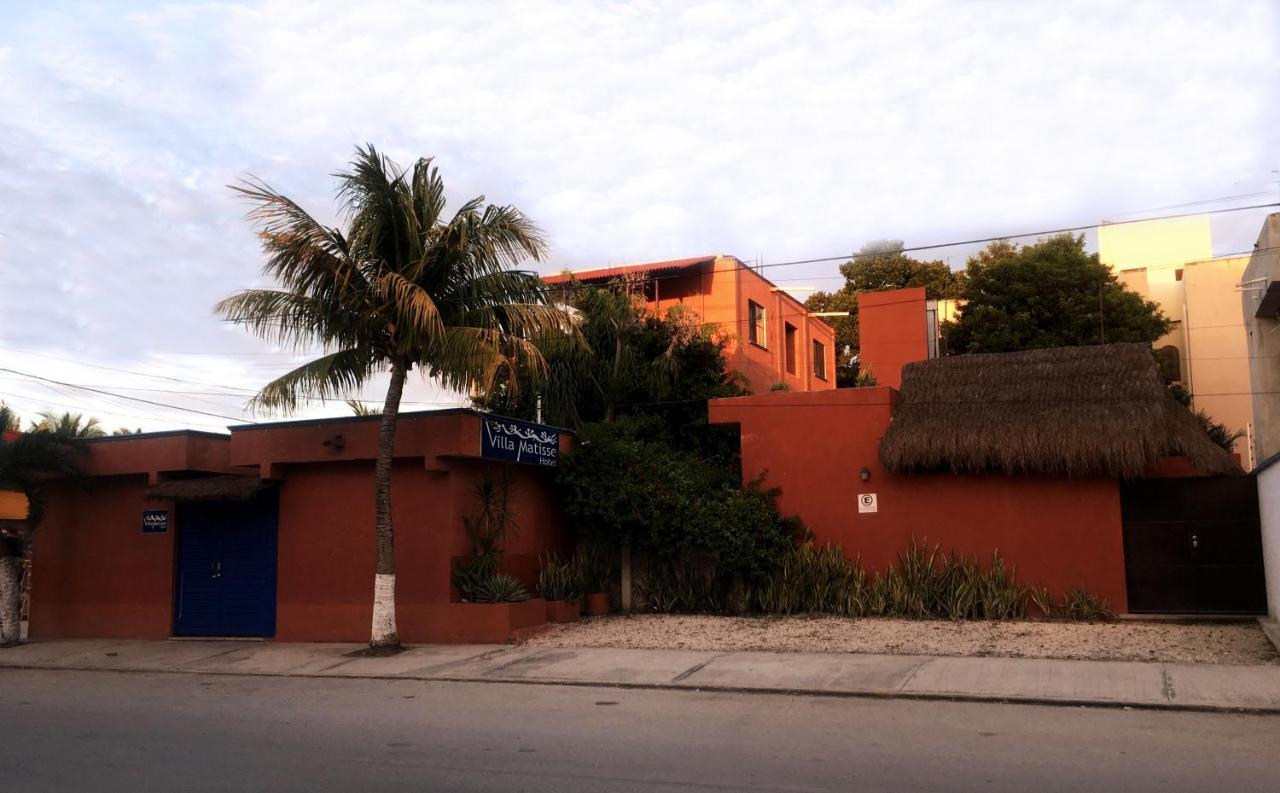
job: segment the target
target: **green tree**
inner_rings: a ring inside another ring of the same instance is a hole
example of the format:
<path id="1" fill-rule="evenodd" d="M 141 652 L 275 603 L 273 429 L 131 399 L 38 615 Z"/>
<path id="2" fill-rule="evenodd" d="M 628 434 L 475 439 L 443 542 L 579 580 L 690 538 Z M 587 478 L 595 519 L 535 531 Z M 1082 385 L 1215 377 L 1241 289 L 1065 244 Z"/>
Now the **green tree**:
<path id="1" fill-rule="evenodd" d="M 534 419 L 540 397 L 544 421 L 575 429 L 587 423 L 612 420 L 622 414 L 661 414 L 675 432 L 706 419 L 706 399 L 745 394 L 740 380 L 727 369 L 723 351 L 727 342 L 699 323 L 694 314 L 677 305 L 661 317 L 652 315 L 641 303 L 619 289 L 591 287 L 575 283 L 560 294 L 570 303 L 581 335 L 580 340 L 557 335 L 537 340 L 549 370 L 544 382 L 534 388 L 527 373 L 517 372 L 517 388 L 500 387 L 476 402 L 479 406 L 519 418 Z"/>
<path id="2" fill-rule="evenodd" d="M 1171 324 L 1156 304 L 1127 289 L 1098 257 L 1085 251 L 1084 237 L 1067 234 L 1050 237 L 1026 246 L 997 241 L 968 261 L 966 282 L 962 295 L 965 302 L 959 320 L 943 329 L 946 346 L 950 353 L 1005 352 L 1040 348 L 1126 342 L 1153 343 L 1170 330 Z"/>
<path id="3" fill-rule="evenodd" d="M 657 566 L 713 574 L 720 592 L 759 583 L 775 568 L 803 528 L 798 519 L 782 517 L 774 503 L 778 492 L 761 488 L 756 481 L 743 487 L 736 471 L 694 450 L 680 448 L 669 441 L 662 419 L 649 416 L 619 416 L 614 422 L 596 422 L 582 427 L 576 449 L 564 460 L 556 473 L 566 520 L 578 535 L 601 545 L 642 550 Z M 705 603 L 685 603 L 686 609 L 705 608 Z"/>
<path id="4" fill-rule="evenodd" d="M 79 461 L 73 437 L 58 434 L 48 429 L 33 429 L 6 438 L 5 433 L 0 433 L 0 489 L 18 490 L 26 496 L 29 505 L 27 519 L 0 525 L 0 647 L 15 644 L 20 640 L 21 577 L 22 560 L 33 533 L 43 517 L 44 490 L 51 477 L 79 477 Z M 0 405 L 0 427 L 11 427 L 16 417 L 8 407 Z"/>
<path id="5" fill-rule="evenodd" d="M 545 363 L 532 338 L 573 331 L 567 314 L 547 303 L 541 280 L 534 273 L 514 269 L 522 260 L 543 258 L 547 247 L 538 228 L 515 207 L 486 205 L 483 196 L 466 201 L 450 218 L 445 215 L 445 185 L 431 159 L 419 159 L 410 171 L 404 170 L 370 146 L 358 148 L 350 169 L 336 174 L 346 230 L 323 226 L 294 202 L 258 180 L 234 188 L 250 202 L 266 259 L 263 272 L 280 284 L 278 289 L 246 289 L 218 303 L 216 312 L 261 337 L 302 349 L 324 348 L 326 354 L 268 383 L 250 404 L 258 408 L 292 410 L 306 397 L 342 398 L 383 372 L 390 375 L 381 421 L 374 477 L 377 557 L 371 647 L 399 647 L 395 616 L 395 561 L 391 503 L 392 453 L 402 392 L 408 373 L 416 366 L 422 374 L 458 390 L 485 390 L 509 368 L 516 367 L 537 381 L 545 375 Z"/>
<path id="6" fill-rule="evenodd" d="M 929 299 L 958 298 L 965 284 L 965 274 L 953 272 L 942 260 L 924 261 L 905 255 L 901 240 L 881 240 L 866 244 L 846 262 L 839 266 L 846 283 L 839 290 L 814 292 L 805 303 L 812 312 L 849 312 L 849 316 L 826 318 L 836 330 L 836 369 L 838 387 L 859 386 L 858 373 L 859 332 L 857 310 L 857 295 L 863 292 L 884 291 L 923 286 Z"/>
<path id="7" fill-rule="evenodd" d="M 50 411 L 40 412 L 40 420 L 34 423 L 32 429 L 50 432 L 60 437 L 70 439 L 80 439 L 106 436 L 105 431 L 96 417 L 87 417 L 79 413 L 64 412 L 60 414 Z"/>

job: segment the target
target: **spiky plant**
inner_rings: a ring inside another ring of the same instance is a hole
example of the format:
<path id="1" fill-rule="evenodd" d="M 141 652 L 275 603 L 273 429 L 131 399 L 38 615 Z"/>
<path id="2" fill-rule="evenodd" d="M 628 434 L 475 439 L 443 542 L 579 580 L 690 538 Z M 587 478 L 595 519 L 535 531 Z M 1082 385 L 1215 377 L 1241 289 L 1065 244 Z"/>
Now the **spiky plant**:
<path id="1" fill-rule="evenodd" d="M 267 384 L 250 403 L 255 408 L 291 411 L 306 397 L 342 398 L 383 372 L 390 376 L 381 422 L 374 477 L 377 557 L 371 646 L 393 647 L 399 644 L 394 611 L 395 561 L 390 489 L 393 445 L 406 375 L 414 368 L 450 388 L 484 393 L 499 376 L 514 384 L 513 370 L 523 370 L 535 381 L 545 375 L 545 362 L 531 339 L 574 331 L 568 313 L 549 304 L 541 280 L 535 273 L 513 269 L 524 260 L 541 260 L 548 249 L 538 228 L 515 207 L 486 205 L 483 196 L 466 201 L 451 217 L 445 215 L 445 185 L 431 159 L 421 158 L 407 172 L 369 145 L 358 149 L 349 169 L 337 174 L 337 194 L 347 229 L 327 228 L 291 200 L 257 179 L 232 188 L 252 205 L 249 217 L 257 226 L 266 261 L 263 270 L 280 288 L 244 290 L 218 303 L 216 313 L 263 338 L 299 349 L 322 347 L 326 353 Z"/>

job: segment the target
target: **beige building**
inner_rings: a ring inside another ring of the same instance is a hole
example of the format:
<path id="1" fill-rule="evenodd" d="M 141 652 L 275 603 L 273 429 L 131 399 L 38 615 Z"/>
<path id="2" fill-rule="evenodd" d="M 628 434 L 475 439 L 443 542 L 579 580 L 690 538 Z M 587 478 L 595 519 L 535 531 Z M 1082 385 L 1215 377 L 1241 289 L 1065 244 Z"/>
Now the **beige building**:
<path id="1" fill-rule="evenodd" d="M 1176 373 L 1177 381 L 1191 394 L 1193 408 L 1205 411 L 1213 420 L 1246 434 L 1234 445 L 1243 465 L 1251 470 L 1258 461 L 1254 440 L 1255 432 L 1253 389 L 1250 378 L 1248 334 L 1240 308 L 1240 285 L 1249 262 L 1249 256 L 1212 258 L 1210 222 L 1205 216 L 1099 226 L 1099 252 L 1101 260 L 1115 270 L 1122 284 L 1160 305 L 1165 314 L 1177 324 L 1156 345 L 1168 370 Z"/>
<path id="2" fill-rule="evenodd" d="M 1246 351 L 1249 356 L 1251 389 L 1256 430 L 1256 453 L 1259 463 L 1280 453 L 1280 213 L 1273 213 L 1266 218 L 1241 282 L 1241 300 L 1246 333 Z"/>

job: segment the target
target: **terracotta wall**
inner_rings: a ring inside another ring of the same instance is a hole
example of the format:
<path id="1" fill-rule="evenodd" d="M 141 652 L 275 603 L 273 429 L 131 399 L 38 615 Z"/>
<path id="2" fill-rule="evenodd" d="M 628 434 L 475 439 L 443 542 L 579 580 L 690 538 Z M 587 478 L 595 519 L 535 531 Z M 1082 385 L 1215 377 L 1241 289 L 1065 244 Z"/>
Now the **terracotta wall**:
<path id="1" fill-rule="evenodd" d="M 277 639 L 289 641 L 367 641 L 370 628 L 375 564 L 372 464 L 351 462 L 293 468 L 281 486 L 277 618 Z M 425 641 L 439 612 L 433 608 L 452 600 L 451 567 L 453 559 L 470 553 L 461 517 L 476 512 L 475 486 L 485 474 L 496 475 L 505 467 L 513 476 L 512 505 L 519 526 L 506 543 L 510 567 L 529 587 L 536 583 L 537 555 L 547 550 L 567 551 L 550 491 L 548 473 L 537 468 L 457 460 L 448 475 L 424 470 L 420 462 L 398 461 L 393 472 L 393 500 L 397 563 L 397 617 L 402 638 L 408 642 Z"/>
<path id="2" fill-rule="evenodd" d="M 173 504 L 144 500 L 149 480 L 185 460 L 203 470 L 227 466 L 227 439 L 163 435 L 89 444 L 89 490 L 60 483 L 50 489 L 46 518 L 35 534 L 31 634 L 35 638 L 74 637 L 162 639 L 172 635 L 176 536 L 182 529 Z M 230 443 L 234 466 L 243 474 L 262 466 L 280 481 L 276 639 L 303 641 L 367 641 L 371 624 L 375 555 L 372 441 L 378 422 L 374 421 L 302 422 L 235 432 Z M 393 472 L 393 500 L 397 547 L 399 625 L 402 637 L 409 642 L 469 635 L 455 623 L 463 613 L 452 608 L 451 563 L 470 551 L 461 517 L 477 510 L 475 487 L 483 476 L 512 476 L 512 509 L 519 527 L 507 539 L 508 569 L 531 588 L 536 584 L 540 554 L 550 550 L 568 552 L 547 469 L 462 457 L 479 452 L 480 418 L 467 411 L 444 411 L 402 420 L 397 454 Z M 142 510 L 168 508 L 171 528 L 167 534 L 141 534 Z M 341 450 L 322 443 L 338 433 L 347 439 Z"/>
<path id="3" fill-rule="evenodd" d="M 926 308 L 926 293 L 923 287 L 883 292 L 868 292 L 858 295 L 859 349 L 861 370 L 873 372 L 879 385 L 897 388 L 901 386 L 901 368 L 907 363 L 928 359 Z"/>
<path id="4" fill-rule="evenodd" d="M 780 505 L 785 513 L 800 515 L 820 543 L 838 543 L 849 558 L 859 557 L 870 569 L 883 570 L 913 538 L 986 559 L 997 549 L 1008 564 L 1016 565 L 1020 581 L 1048 586 L 1056 595 L 1076 585 L 1110 601 L 1115 610 L 1127 611 L 1119 489 L 1116 480 L 1072 480 L 1038 477 L 928 475 L 899 477 L 879 466 L 878 443 L 889 423 L 894 389 L 880 387 L 805 394 L 773 394 L 713 401 L 710 406 L 711 422 L 740 425 L 743 475 L 748 480 L 767 470 L 766 484 L 781 487 Z M 867 492 L 877 495 L 877 513 L 859 513 L 857 497 Z M 863 483 L 858 472 L 866 466 L 871 478 Z"/>
<path id="5" fill-rule="evenodd" d="M 87 491 L 72 485 L 54 485 L 47 494 L 45 517 L 34 537 L 30 631 L 32 638 L 80 637 L 158 639 L 169 638 L 171 631 L 174 571 L 174 505 L 144 500 L 146 475 L 94 478 Z M 141 528 L 143 509 L 170 509 L 171 528 L 168 534 L 143 534 Z"/>

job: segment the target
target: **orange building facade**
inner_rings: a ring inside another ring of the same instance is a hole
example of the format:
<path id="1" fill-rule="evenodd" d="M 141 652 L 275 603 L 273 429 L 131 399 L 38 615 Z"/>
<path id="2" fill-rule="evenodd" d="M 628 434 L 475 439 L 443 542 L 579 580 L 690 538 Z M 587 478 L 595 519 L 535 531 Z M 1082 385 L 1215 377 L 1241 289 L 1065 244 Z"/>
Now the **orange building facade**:
<path id="1" fill-rule="evenodd" d="M 717 255 L 595 269 L 547 276 L 543 279 L 549 284 L 564 284 L 574 280 L 585 284 L 602 285 L 620 281 L 643 298 L 649 309 L 659 316 L 676 305 L 693 309 L 704 324 L 717 327 L 727 337 L 726 359 L 728 368 L 744 376 L 752 393 L 763 393 L 785 385 L 785 390 L 805 392 L 835 389 L 835 332 L 831 326 L 808 310 L 801 302 L 735 257 Z"/>
<path id="2" fill-rule="evenodd" d="M 248 623 L 208 635 L 259 636 L 289 641 L 366 641 L 370 632 L 375 570 L 373 465 L 379 425 L 378 416 L 237 426 L 229 436 L 190 431 L 104 438 L 87 441 L 86 484 L 54 483 L 45 518 L 34 536 L 30 635 L 34 638 L 164 638 L 185 634 L 181 623 L 197 597 L 209 598 L 208 577 L 235 582 L 238 568 L 252 567 L 255 581 L 239 598 L 256 597 Z M 481 437 L 491 416 L 459 409 L 402 414 L 396 443 L 392 479 L 397 566 L 397 611 L 400 635 L 407 642 L 501 641 L 545 620 L 545 601 L 489 605 L 461 603 L 452 586 L 452 566 L 471 552 L 462 519 L 478 510 L 477 485 L 484 479 L 508 478 L 512 512 L 520 528 L 507 537 L 504 568 L 534 593 L 541 554 L 568 551 L 547 467 L 485 458 Z M 216 525 L 231 498 L 156 498 L 177 483 L 187 489 L 216 478 L 258 492 L 243 504 L 267 504 L 264 540 L 251 548 L 229 548 L 231 557 L 200 547 L 209 560 L 185 558 L 197 523 L 229 537 L 242 528 L 231 521 Z M 557 449 L 569 447 L 571 435 L 557 432 Z M 230 598 L 224 608 L 245 608 Z"/>

